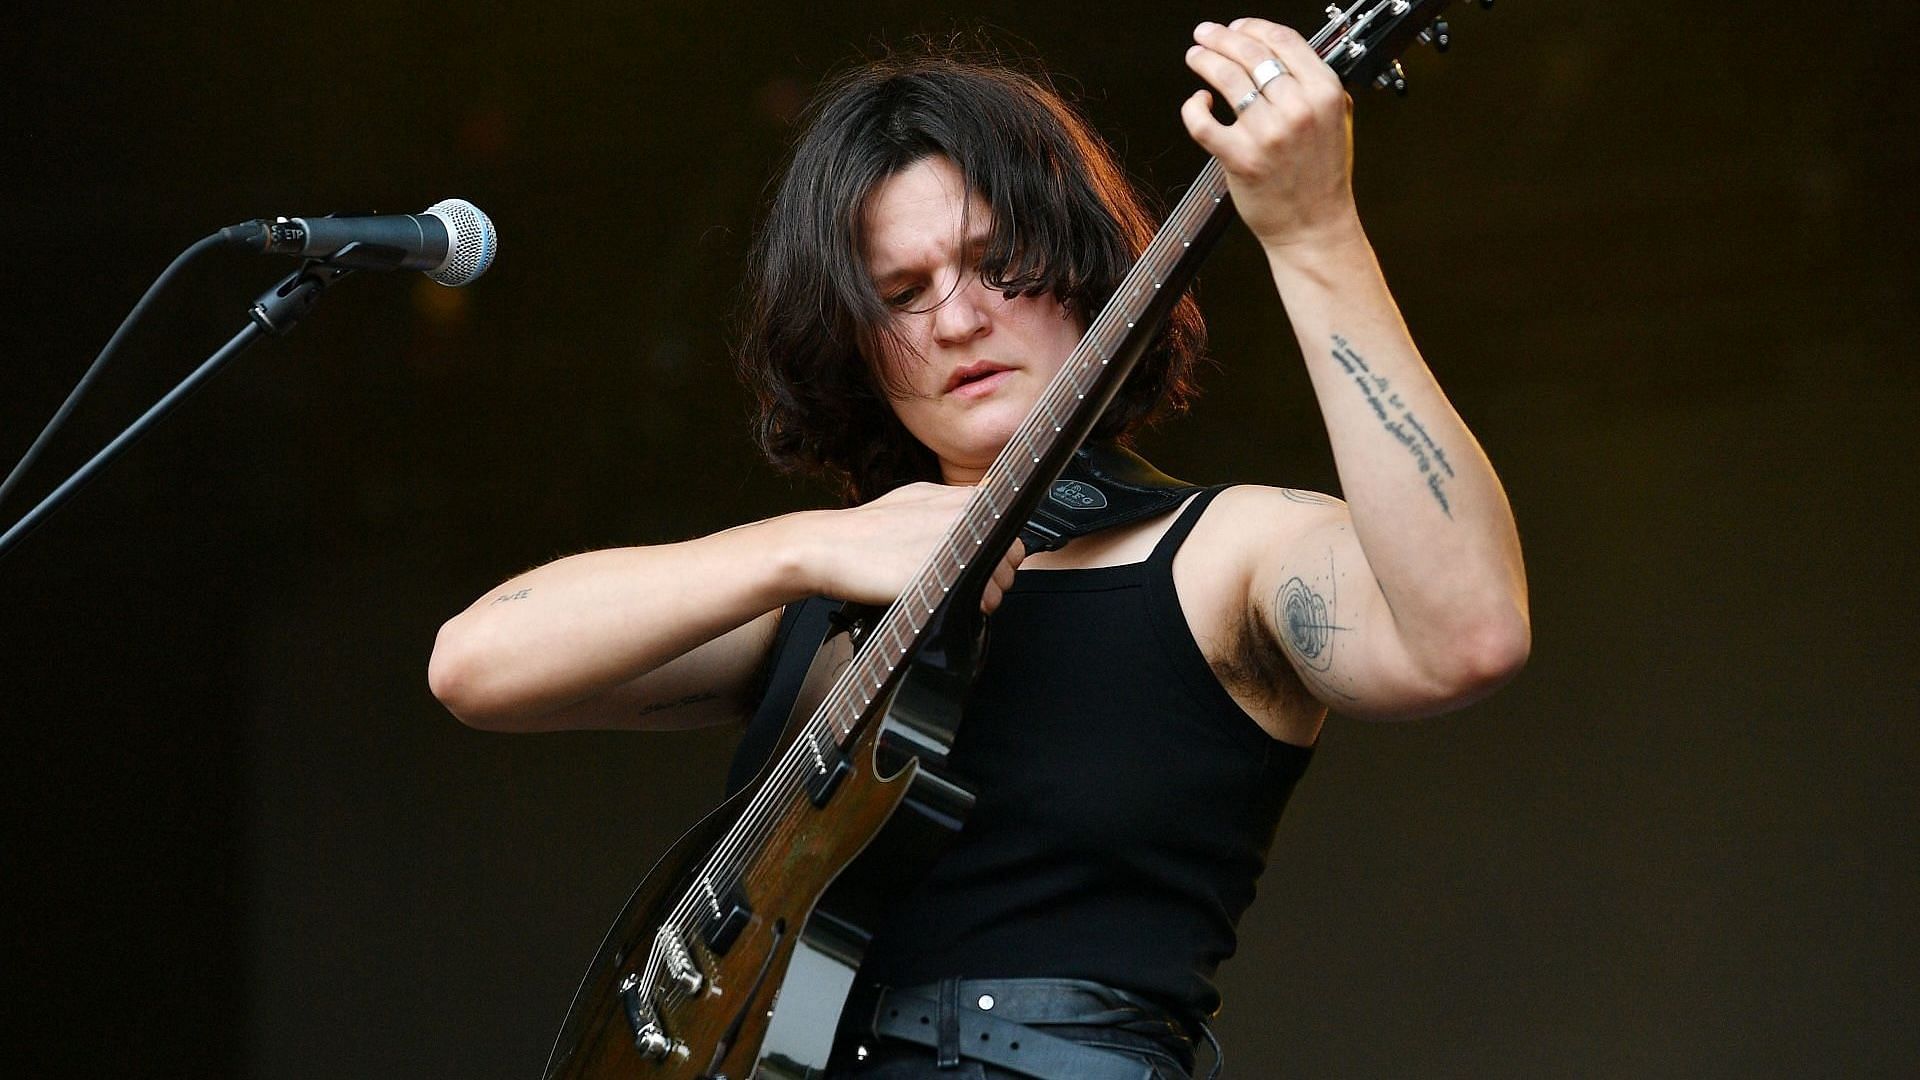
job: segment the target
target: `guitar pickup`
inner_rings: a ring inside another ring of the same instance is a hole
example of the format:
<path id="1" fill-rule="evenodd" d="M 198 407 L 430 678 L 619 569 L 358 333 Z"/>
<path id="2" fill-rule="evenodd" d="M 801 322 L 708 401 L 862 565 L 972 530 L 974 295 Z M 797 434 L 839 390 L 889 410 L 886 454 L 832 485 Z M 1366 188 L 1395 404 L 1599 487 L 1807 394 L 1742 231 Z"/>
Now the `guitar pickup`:
<path id="1" fill-rule="evenodd" d="M 836 746 L 830 745 L 830 749 L 823 753 L 816 749 L 815 758 L 818 768 L 807 778 L 806 787 L 809 798 L 817 808 L 824 808 L 841 782 L 852 772 L 852 765 L 847 755 Z"/>
<path id="2" fill-rule="evenodd" d="M 721 914 L 703 930 L 703 939 L 714 954 L 725 954 L 754 916 L 752 910 L 739 886 L 735 885 L 728 893 L 724 902 L 720 905 Z"/>

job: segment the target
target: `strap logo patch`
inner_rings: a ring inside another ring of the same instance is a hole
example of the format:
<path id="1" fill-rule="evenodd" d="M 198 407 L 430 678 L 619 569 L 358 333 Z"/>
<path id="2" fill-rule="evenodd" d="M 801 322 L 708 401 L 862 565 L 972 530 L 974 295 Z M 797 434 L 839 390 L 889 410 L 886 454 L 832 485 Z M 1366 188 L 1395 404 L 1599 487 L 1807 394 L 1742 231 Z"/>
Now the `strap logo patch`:
<path id="1" fill-rule="evenodd" d="M 1100 489 L 1079 481 L 1061 480 L 1052 484 L 1049 495 L 1051 501 L 1071 510 L 1087 511 L 1103 509 L 1108 506 L 1108 500 Z"/>

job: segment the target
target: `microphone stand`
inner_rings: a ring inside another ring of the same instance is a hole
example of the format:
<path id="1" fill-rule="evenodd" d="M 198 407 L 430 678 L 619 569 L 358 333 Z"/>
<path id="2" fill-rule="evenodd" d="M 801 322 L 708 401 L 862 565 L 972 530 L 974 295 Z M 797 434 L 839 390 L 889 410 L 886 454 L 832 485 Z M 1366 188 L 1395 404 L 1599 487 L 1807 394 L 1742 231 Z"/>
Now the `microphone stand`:
<path id="1" fill-rule="evenodd" d="M 248 308 L 249 323 L 198 367 L 0 536 L 0 559 L 27 534 L 158 421 L 264 333 L 283 336 L 312 309 L 325 289 L 354 268 L 336 263 L 340 256 L 348 256 L 363 245 L 354 244 L 343 248 L 327 260 L 311 260 L 263 294 Z"/>

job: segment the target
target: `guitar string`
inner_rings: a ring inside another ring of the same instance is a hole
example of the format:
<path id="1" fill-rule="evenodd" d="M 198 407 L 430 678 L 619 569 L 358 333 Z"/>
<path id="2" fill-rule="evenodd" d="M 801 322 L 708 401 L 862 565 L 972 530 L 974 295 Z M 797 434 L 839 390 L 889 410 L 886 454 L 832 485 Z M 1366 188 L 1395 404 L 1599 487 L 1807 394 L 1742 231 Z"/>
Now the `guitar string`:
<path id="1" fill-rule="evenodd" d="M 747 867 L 805 793 L 806 776 L 817 773 L 829 746 L 837 755 L 874 699 L 862 688 L 862 706 L 853 707 L 854 682 L 884 689 L 913 640 L 899 640 L 901 621 L 917 636 L 925 625 L 917 615 L 906 615 L 908 592 L 917 605 L 927 605 L 929 579 L 938 586 L 943 597 L 969 566 L 959 548 L 959 527 L 951 528 L 868 634 L 876 642 L 860 649 L 843 676 L 835 682 L 741 816 L 711 853 L 662 925 L 680 935 L 684 945 L 707 917 L 697 896 L 699 884 L 715 899 L 731 894 Z M 1002 516 L 997 496 L 1004 485 L 1010 497 L 1032 476 L 1030 468 L 1054 449 L 1047 436 L 1063 432 L 1058 411 L 1082 400 L 1099 386 L 1119 343 L 1150 302 L 1174 262 L 1225 199 L 1224 168 L 1212 157 L 1115 291 L 1119 296 L 1132 285 L 1128 301 L 1107 303 L 1008 443 L 1025 439 L 1025 453 L 999 455 L 963 509 L 959 521 L 977 541 Z M 1309 44 L 1325 58 L 1329 40 L 1365 25 L 1392 0 L 1358 0 L 1328 22 Z M 667 947 L 658 933 L 649 948 L 642 980 L 672 1002 L 688 996 L 677 983 L 662 983 L 658 977 Z M 900 655 L 878 662 L 877 643 L 890 637 Z M 1363 22 L 1354 23 L 1354 13 L 1370 2 L 1376 5 Z M 842 710 L 852 718 L 848 724 L 838 721 Z M 876 681 L 874 667 L 884 672 Z"/>

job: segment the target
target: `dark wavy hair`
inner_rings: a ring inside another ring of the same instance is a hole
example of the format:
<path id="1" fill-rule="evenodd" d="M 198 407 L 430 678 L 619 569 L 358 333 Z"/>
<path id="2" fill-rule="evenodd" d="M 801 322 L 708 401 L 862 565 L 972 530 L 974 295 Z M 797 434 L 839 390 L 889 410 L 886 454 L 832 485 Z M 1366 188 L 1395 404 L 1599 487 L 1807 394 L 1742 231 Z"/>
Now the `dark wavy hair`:
<path id="1" fill-rule="evenodd" d="M 994 60 L 923 53 L 872 62 L 827 81 L 803 115 L 802 130 L 752 246 L 736 359 L 741 376 L 756 398 L 755 439 L 775 466 L 836 481 L 850 503 L 872 498 L 906 482 L 940 479 L 936 459 L 897 420 L 888 402 L 880 348 L 896 335 L 862 257 L 867 202 L 880 182 L 931 156 L 950 158 L 993 216 L 980 274 L 989 287 L 1011 294 L 1053 295 L 1086 326 L 1151 239 L 1153 221 L 1101 138 L 1045 81 Z M 1184 410 L 1195 392 L 1191 372 L 1204 346 L 1204 325 L 1191 296 L 1183 298 L 1092 434 L 1125 443 L 1139 428 Z"/>

